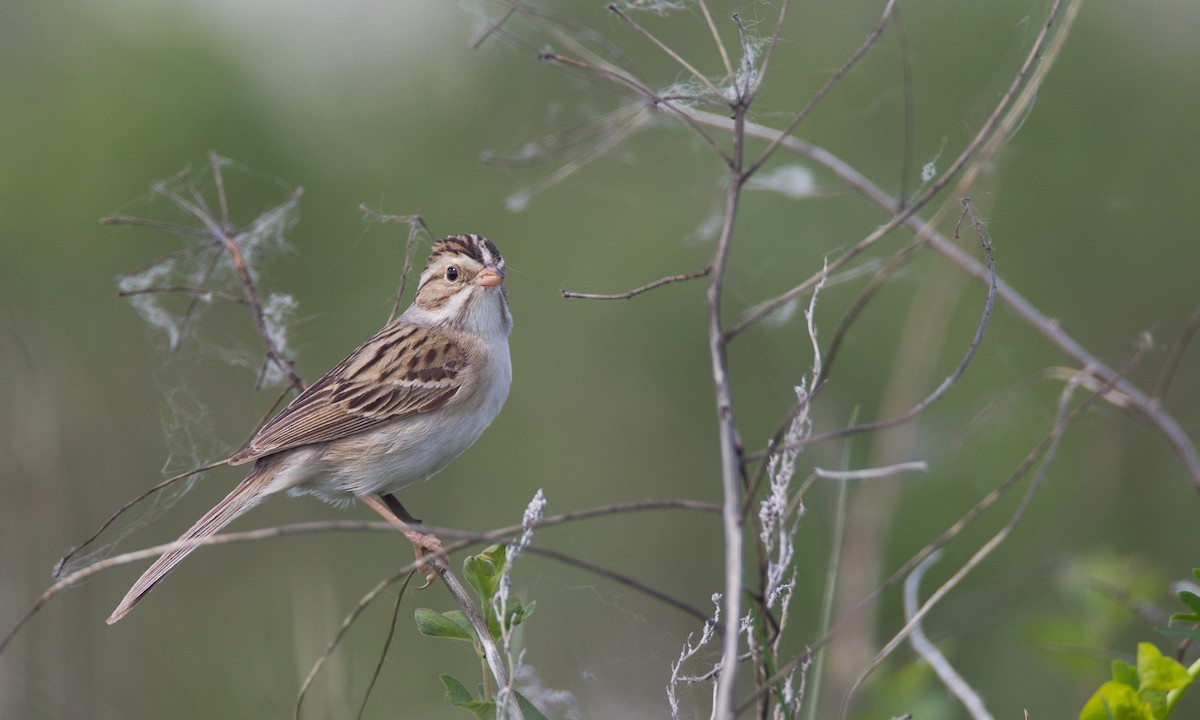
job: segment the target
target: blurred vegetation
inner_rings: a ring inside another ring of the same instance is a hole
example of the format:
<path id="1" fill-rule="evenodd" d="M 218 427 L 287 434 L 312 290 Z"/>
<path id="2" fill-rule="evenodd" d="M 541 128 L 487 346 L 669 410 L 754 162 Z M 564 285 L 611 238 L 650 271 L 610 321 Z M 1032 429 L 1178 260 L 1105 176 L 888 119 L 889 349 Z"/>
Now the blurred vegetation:
<path id="1" fill-rule="evenodd" d="M 210 354 L 169 361 L 162 341 L 115 292 L 114 278 L 173 248 L 173 239 L 137 228 L 99 227 L 99 217 L 155 206 L 148 187 L 217 151 L 259 174 L 237 200 L 247 216 L 286 198 L 273 178 L 306 188 L 290 252 L 273 260 L 262 286 L 300 300 L 292 341 L 301 375 L 315 379 L 387 319 L 403 260 L 403 231 L 362 222 L 356 206 L 423 215 L 436 235 L 475 231 L 493 238 L 509 261 L 514 385 L 506 410 L 478 443 L 433 482 L 406 491 L 403 502 L 428 522 L 478 530 L 514 523 L 539 487 L 551 513 L 632 499 L 721 496 L 701 280 L 608 304 L 561 299 L 560 289 L 611 293 L 705 266 L 712 248 L 699 229 L 713 212 L 722 170 L 693 133 L 659 122 L 510 213 L 504 202 L 554 170 L 484 167 L 480 154 L 516 155 L 525 144 L 590 120 L 623 102 L 615 93 L 490 40 L 471 50 L 479 24 L 470 3 L 156 3 L 104 0 L 92 3 L 0 4 L 0 267 L 0 630 L 6 630 L 48 584 L 53 561 L 163 472 L 221 456 L 241 443 L 275 397 L 253 389 L 257 367 L 231 367 Z M 994 241 L 1000 275 L 1111 367 L 1123 366 L 1146 330 L 1156 343 L 1129 378 L 1150 389 L 1172 342 L 1200 302 L 1193 209 L 1200 156 L 1200 4 L 1183 0 L 1138 4 L 1089 2 L 1026 120 L 972 193 Z M 354 602 L 410 552 L 387 535 L 320 534 L 198 552 L 121 625 L 102 622 L 141 566 L 107 571 L 52 602 L 0 657 L 0 718 L 287 716 L 301 681 Z M 1197 564 L 1198 496 L 1169 447 L 1146 423 L 1099 403 L 1066 435 L 1045 487 L 1008 542 L 931 613 L 925 629 L 1000 717 L 1072 718 L 1109 674 L 1113 649 L 1129 654 L 1156 622 L 1133 610 L 1174 605 L 1170 585 Z M 920 166 L 957 155 L 1010 80 L 1047 12 L 1044 1 L 902 5 L 915 111 L 911 176 L 900 182 L 905 140 L 899 40 L 893 31 L 802 126 L 800 135 L 834 151 L 892 193 L 919 185 Z M 1000 305 L 981 350 L 958 386 L 915 425 L 917 458 L 930 462 L 927 474 L 852 486 L 851 502 L 880 497 L 882 578 L 998 485 L 1050 428 L 1060 385 L 1035 376 L 1068 361 Z M 538 606 L 522 642 L 544 686 L 571 690 L 583 717 L 665 717 L 664 684 L 695 619 L 577 569 L 526 554 L 512 572 L 515 591 Z M 922 357 L 930 389 L 955 366 L 977 323 L 984 290 L 923 255 L 892 281 L 854 327 L 817 409 L 818 432 L 877 415 L 929 283 L 957 283 L 944 332 Z M 887 219 L 860 199 L 833 186 L 826 197 L 799 199 L 749 191 L 742 209 L 726 297 L 737 312 L 784 291 Z M 719 522 L 710 516 L 643 514 L 545 529 L 535 541 L 645 581 L 702 609 L 722 584 Z M 757 116 L 778 126 L 843 62 L 877 20 L 882 3 L 820 1 L 793 6 Z M 737 410 L 747 446 L 759 448 L 790 406 L 811 352 L 799 313 L 744 335 L 730 350 Z M 474 659 L 401 625 L 367 717 L 453 717 L 437 675 L 472 676 Z M 355 626 L 305 701 L 306 717 L 342 717 L 359 706 L 392 609 L 383 601 Z M 903 649 L 860 692 L 862 718 L 963 716 L 932 674 Z M 815 635 L 836 487 L 823 480 L 808 497 L 797 543 L 801 575 L 791 621 L 796 643 Z M 224 468 L 114 539 L 121 551 L 171 539 L 227 491 L 238 473 Z M 556 5 L 622 47 L 652 83 L 667 87 L 680 70 L 595 2 Z M 717 73 L 718 59 L 694 10 L 645 20 L 698 65 Z M 1200 370 L 1188 352 L 1163 405 L 1200 438 Z M 1006 520 L 1017 500 L 1009 497 L 952 545 L 926 584 L 942 581 Z M 235 528 L 364 515 L 303 500 L 268 502 Z M 826 339 L 862 286 L 862 281 L 828 287 L 818 306 L 817 323 Z M 903 623 L 897 589 L 873 606 L 878 647 Z M 801 463 L 836 467 L 842 446 L 811 447 Z M 873 462 L 871 436 L 853 443 L 851 468 Z M 767 22 L 768 6 L 738 6 L 746 19 Z M 841 694 L 824 691 L 822 707 L 836 713 Z M 901 245 L 897 236 L 872 253 L 881 259 Z"/>

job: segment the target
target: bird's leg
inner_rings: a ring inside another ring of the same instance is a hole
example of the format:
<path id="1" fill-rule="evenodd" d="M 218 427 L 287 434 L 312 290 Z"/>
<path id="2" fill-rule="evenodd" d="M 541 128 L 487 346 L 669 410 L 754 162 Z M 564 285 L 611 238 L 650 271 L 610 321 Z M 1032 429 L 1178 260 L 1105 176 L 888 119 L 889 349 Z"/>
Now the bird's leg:
<path id="1" fill-rule="evenodd" d="M 425 553 L 445 557 L 445 552 L 439 539 L 432 534 L 421 533 L 413 529 L 412 524 L 419 524 L 392 494 L 380 496 L 365 494 L 356 497 L 375 511 L 404 534 L 413 545 L 416 558 L 419 563 L 418 570 L 426 575 L 426 588 L 438 576 L 425 562 Z"/>
<path id="2" fill-rule="evenodd" d="M 383 500 L 391 511 L 399 518 L 410 525 L 419 525 L 423 521 L 411 515 L 394 494 L 381 495 Z"/>

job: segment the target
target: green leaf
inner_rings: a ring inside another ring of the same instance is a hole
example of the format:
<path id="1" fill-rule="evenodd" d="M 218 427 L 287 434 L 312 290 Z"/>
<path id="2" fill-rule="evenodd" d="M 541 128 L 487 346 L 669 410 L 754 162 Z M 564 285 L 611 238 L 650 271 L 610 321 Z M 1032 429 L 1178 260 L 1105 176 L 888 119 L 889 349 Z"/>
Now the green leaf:
<path id="1" fill-rule="evenodd" d="M 1138 694 L 1143 703 L 1147 705 L 1151 710 L 1151 715 L 1154 720 L 1164 720 L 1168 714 L 1166 702 L 1167 693 L 1159 691 L 1153 691 L 1142 689 Z"/>
<path id="2" fill-rule="evenodd" d="M 468 688 L 462 683 L 452 676 L 448 674 L 442 674 L 439 676 L 446 690 L 445 697 L 447 701 L 453 705 L 458 706 L 471 702 L 475 700 Z"/>
<path id="3" fill-rule="evenodd" d="M 469 629 L 469 624 L 465 629 L 452 615 L 456 612 L 461 615 L 461 611 L 453 611 L 446 613 L 441 613 L 425 608 L 418 608 L 414 613 L 418 631 L 422 634 L 431 637 L 441 637 L 474 642 L 475 638 Z"/>
<path id="4" fill-rule="evenodd" d="M 521 624 L 527 617 L 531 607 L 532 603 L 528 606 L 523 606 L 518 598 L 514 596 L 510 596 L 506 611 L 506 626 L 510 629 L 514 628 Z"/>
<path id="5" fill-rule="evenodd" d="M 1194 627 L 1157 626 L 1153 629 L 1160 633 L 1172 637 L 1180 637 L 1185 638 L 1200 639 L 1200 628 Z M 1186 616 L 1175 615 L 1170 618 L 1174 621 Z"/>
<path id="6" fill-rule="evenodd" d="M 488 606 L 498 587 L 503 570 L 507 562 L 507 545 L 493 545 L 486 548 L 481 554 L 469 556 L 464 560 L 464 575 L 469 583 L 476 591 L 483 605 Z"/>
<path id="7" fill-rule="evenodd" d="M 494 720 L 496 716 L 496 708 L 494 702 L 478 700 L 474 698 L 469 690 L 458 680 L 446 673 L 439 676 L 446 689 L 445 698 L 452 705 L 460 708 L 472 714 L 479 720 Z"/>
<path id="8" fill-rule="evenodd" d="M 1163 656 L 1155 646 L 1149 643 L 1139 643 L 1137 664 L 1140 691 L 1166 692 L 1176 689 L 1185 687 L 1192 682 L 1186 668 L 1171 658 Z"/>
<path id="9" fill-rule="evenodd" d="M 1133 665 L 1120 659 L 1112 660 L 1112 672 L 1114 681 L 1125 684 L 1136 690 L 1139 686 L 1139 680 L 1137 668 Z"/>
<path id="10" fill-rule="evenodd" d="M 532 703 L 519 692 L 514 691 L 515 698 L 525 720 L 548 720 Z"/>
<path id="11" fill-rule="evenodd" d="M 1187 590 L 1183 590 L 1178 593 L 1179 600 L 1191 610 L 1193 614 L 1200 616 L 1200 598 L 1197 594 Z"/>
<path id="12" fill-rule="evenodd" d="M 1150 706 L 1142 701 L 1135 690 L 1127 684 L 1114 681 L 1104 682 L 1081 710 L 1078 720 L 1154 720 Z"/>

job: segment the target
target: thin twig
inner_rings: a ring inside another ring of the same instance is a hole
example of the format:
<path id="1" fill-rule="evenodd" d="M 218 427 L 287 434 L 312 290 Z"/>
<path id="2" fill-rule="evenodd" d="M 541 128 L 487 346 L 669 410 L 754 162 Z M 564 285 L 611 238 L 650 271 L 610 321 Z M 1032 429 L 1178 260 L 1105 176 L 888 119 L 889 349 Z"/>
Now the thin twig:
<path id="1" fill-rule="evenodd" d="M 206 297 L 246 305 L 250 304 L 245 298 L 222 292 L 212 290 L 202 287 L 178 286 L 157 286 L 117 292 L 119 297 L 127 297 L 145 294 L 162 293 L 181 293 L 194 295 L 201 299 Z"/>
<path id="2" fill-rule="evenodd" d="M 769 40 L 766 45 L 762 61 L 756 74 L 755 81 L 750 87 L 746 99 L 749 104 L 753 102 L 766 77 L 768 69 L 781 34 L 783 23 L 789 7 L 789 0 L 781 0 L 775 26 Z"/>
<path id="3" fill-rule="evenodd" d="M 1115 383 L 1110 381 L 1105 387 L 1093 392 L 1058 423 L 1051 430 L 1025 457 L 1005 480 L 980 500 L 944 532 L 904 563 L 872 592 L 860 600 L 821 637 L 809 644 L 805 652 L 786 664 L 765 684 L 761 685 L 745 700 L 737 708 L 740 713 L 755 702 L 755 698 L 770 688 L 769 684 L 783 677 L 799 664 L 807 662 L 815 652 L 829 643 L 845 625 L 855 621 L 862 610 L 873 603 L 886 591 L 897 584 L 931 553 L 945 546 L 957 537 L 1014 487 L 1056 441 L 1063 434 Z M 1096 369 L 1088 368 L 1078 373 L 1080 379 L 1089 376 Z"/>
<path id="4" fill-rule="evenodd" d="M 488 667 L 496 683 L 496 687 L 509 687 L 510 683 L 507 665 L 496 644 L 486 620 L 466 588 L 450 569 L 445 557 L 433 554 L 425 556 L 425 563 L 436 573 L 461 609 L 474 629 L 478 646 L 482 651 Z M 523 720 L 523 714 L 517 703 L 511 703 L 507 709 L 515 720 Z"/>
<path id="5" fill-rule="evenodd" d="M 898 195 L 902 208 L 907 201 L 915 140 L 915 114 L 912 81 L 911 62 L 908 49 L 907 32 L 900 8 L 896 7 L 894 11 L 904 102 L 904 137 L 902 150 Z"/>
<path id="6" fill-rule="evenodd" d="M 298 690 L 293 713 L 294 720 L 300 720 L 302 705 L 308 690 L 318 673 L 337 647 L 355 621 L 378 596 L 399 579 L 403 577 L 403 583 L 398 594 L 397 605 L 403 597 L 415 572 L 414 568 L 406 574 L 386 579 L 380 582 L 362 598 L 344 619 L 338 631 L 330 641 L 323 652 L 317 657 Z M 364 708 L 366 702 L 364 697 Z"/>
<path id="7" fill-rule="evenodd" d="M 180 234 L 209 240 L 213 239 L 211 233 L 203 229 L 174 223 L 122 215 L 118 214 L 101 218 L 98 222 L 102 225 L 124 225 L 139 226 L 166 231 L 173 234 Z M 195 252 L 198 248 L 188 248 L 179 252 Z"/>
<path id="8" fill-rule="evenodd" d="M 1114 382 L 1113 388 L 1129 401 L 1130 405 L 1155 426 L 1171 446 L 1183 465 L 1193 485 L 1200 491 L 1200 456 L 1189 435 L 1172 415 L 1151 398 L 1094 355 L 1062 328 L 1060 323 L 1046 315 L 1004 280 L 997 277 L 997 297 L 1016 314 L 1070 358 L 1089 368 L 1102 383 Z M 794 137 L 782 139 L 781 146 L 820 164 L 880 207 L 890 212 L 898 212 L 899 203 L 849 164 L 825 149 Z M 918 234 L 927 234 L 930 247 L 972 277 L 983 282 L 989 282 L 990 274 L 986 266 L 956 245 L 953 241 L 931 227 L 914 213 L 904 218 L 903 224 Z M 780 136 L 776 130 L 752 123 L 746 123 L 747 135 L 769 140 Z M 692 111 L 697 120 L 714 127 L 727 127 L 731 124 L 728 118 Z M 727 332 L 731 336 L 738 334 L 758 320 L 749 314 Z M 811 288 L 819 278 L 815 277 L 787 294 L 789 299 Z M 1073 0 L 1065 16 L 1072 17 L 1079 0 Z M 785 300 L 763 311 L 764 316 L 783 304 Z M 830 272 L 842 263 L 843 257 L 830 264 Z"/>
<path id="9" fill-rule="evenodd" d="M 197 309 L 203 298 L 199 295 L 194 295 L 190 301 L 184 313 L 178 332 L 177 338 L 170 350 L 172 357 L 177 357 L 183 342 L 187 336 Z M 200 286 L 206 285 L 219 264 L 221 255 L 218 249 L 212 252 L 212 257 L 200 281 Z M 232 295 L 222 294 L 233 301 L 246 304 L 244 298 L 236 298 Z"/>
<path id="10" fill-rule="evenodd" d="M 707 614 L 695 607 L 675 597 L 631 577 L 608 569 L 565 553 L 553 549 L 531 545 L 524 549 L 533 554 L 550 558 L 577 568 L 583 569 L 592 574 L 612 580 L 677 609 L 703 622 L 709 619 Z"/>
<path id="11" fill-rule="evenodd" d="M 337 520 L 289 524 L 248 531 L 218 534 L 202 538 L 175 541 L 121 554 L 97 561 L 65 575 L 59 575 L 56 582 L 42 594 L 0 643 L 0 654 L 22 627 L 53 597 L 94 574 L 118 566 L 156 557 L 166 552 L 187 548 L 257 541 L 291 535 L 318 532 L 395 532 L 395 526 L 382 521 Z M 720 514 L 720 506 L 705 502 L 682 499 L 611 504 L 569 512 L 543 518 L 536 523 L 537 528 L 551 527 L 581 520 L 642 511 L 684 510 Z M 473 545 L 492 542 L 519 534 L 524 530 L 524 525 L 513 525 L 495 529 L 486 533 L 470 533 L 452 528 L 418 525 L 417 529 L 443 536 L 466 538 L 445 548 L 449 554 Z M 147 491 L 146 496 L 172 481 L 203 470 L 208 466 L 186 473 Z M 76 552 L 77 548 L 60 561 L 59 567 Z M 404 568 L 404 572 L 416 566 L 415 561 L 412 566 Z M 107 522 L 96 534 L 107 528 Z"/>
<path id="12" fill-rule="evenodd" d="M 707 293 L 708 341 L 718 428 L 718 438 L 721 461 L 723 533 L 725 568 L 723 604 L 726 623 L 722 637 L 721 669 L 714 693 L 713 716 L 715 720 L 733 720 L 736 716 L 734 709 L 742 608 L 743 548 L 744 544 L 740 484 L 742 468 L 737 429 L 735 425 L 727 356 L 727 341 L 721 318 L 723 283 L 743 181 L 745 105 L 737 104 L 734 109 L 732 137 L 733 148 L 731 170 L 727 188 L 722 226 L 710 266 L 712 270 Z"/>
<path id="13" fill-rule="evenodd" d="M 1068 416 L 1070 401 L 1079 383 L 1073 382 L 1066 385 L 1061 393 L 1051 442 L 1047 447 L 1038 468 L 1018 506 L 1006 524 L 974 553 L 955 573 L 932 594 L 920 608 L 907 617 L 906 623 L 879 652 L 859 677 L 848 689 L 844 700 L 842 716 L 845 717 L 852 696 L 866 679 L 899 645 L 941 599 L 999 546 L 1003 543 L 1023 518 L 1037 491 L 1043 483 L 1056 456 L 1064 432 L 1058 431 Z"/>
<path id="14" fill-rule="evenodd" d="M 216 151 L 209 151 L 209 157 L 211 170 L 221 212 L 220 221 L 221 228 L 230 229 L 229 210 L 222 169 L 224 161 Z"/>
<path id="15" fill-rule="evenodd" d="M 405 250 L 405 255 L 400 282 L 395 300 L 388 319 L 389 323 L 393 321 L 398 313 L 406 286 L 407 279 L 411 270 L 415 242 L 418 236 L 423 233 L 429 238 L 430 232 L 421 215 L 401 215 L 387 214 L 371 209 L 364 203 L 359 205 L 359 210 L 367 217 L 378 222 L 403 224 L 408 225 L 409 229 Z"/>
<path id="16" fill-rule="evenodd" d="M 923 461 L 910 461 L 885 466 L 869 468 L 861 468 L 853 470 L 831 470 L 818 467 L 812 469 L 818 477 L 840 481 L 878 479 L 911 472 L 926 472 L 929 465 Z"/>
<path id="17" fill-rule="evenodd" d="M 517 7 L 510 7 L 500 19 L 494 23 L 490 23 L 474 38 L 469 43 L 469 47 L 473 50 L 478 49 L 492 34 L 500 31 L 502 27 L 517 11 Z"/>
<path id="18" fill-rule="evenodd" d="M 746 178 L 753 175 L 767 162 L 783 142 L 783 138 L 791 135 L 799 125 L 819 103 L 864 56 L 877 42 L 890 18 L 896 0 L 888 0 L 877 25 L 869 32 L 867 37 L 844 64 L 835 72 L 778 133 L 776 137 L 751 165 L 745 171 Z"/>
<path id="19" fill-rule="evenodd" d="M 612 12 L 648 39 L 665 54 L 676 62 L 697 80 L 707 87 L 716 97 L 721 97 L 722 93 L 711 81 L 661 40 L 627 15 L 614 4 L 611 3 L 605 7 Z"/>
<path id="20" fill-rule="evenodd" d="M 1056 0 L 1049 14 L 1023 63 L 1007 89 L 971 141 L 948 168 L 922 193 L 904 208 L 900 202 L 890 200 L 884 207 L 894 214 L 892 218 L 860 241 L 832 262 L 820 275 L 826 275 L 873 245 L 879 240 L 910 219 L 957 176 L 960 171 L 981 147 L 993 137 L 998 127 L 1007 127 L 1008 123 L 1002 122 L 1017 99 L 1018 93 L 1042 59 L 1042 52 L 1054 37 L 1051 32 L 1057 20 L 1062 0 Z M 730 338 L 740 333 L 793 298 L 807 291 L 817 281 L 814 277 L 778 296 L 757 306 L 727 332 Z M 804 142 L 786 143 L 791 137 L 788 130 L 781 132 L 771 130 L 768 136 L 772 139 L 768 150 L 787 144 L 804 147 L 814 147 Z M 693 110 L 692 114 L 699 120 L 704 119 L 722 126 L 730 126 L 729 119 Z M 854 174 L 869 184 L 856 170 Z M 861 182 L 851 182 L 852 186 L 859 187 Z M 1041 73 L 1033 79 L 1040 81 Z"/>
<path id="21" fill-rule="evenodd" d="M 712 270 L 711 265 L 695 272 L 664 277 L 647 284 L 622 293 L 612 294 L 602 294 L 582 293 L 566 290 L 561 290 L 562 297 L 570 299 L 605 300 L 619 300 L 628 299 L 664 285 L 696 279 L 709 276 Z"/>
<path id="22" fill-rule="evenodd" d="M 397 595 L 389 625 L 387 634 L 377 662 L 367 687 L 364 693 L 363 700 L 356 720 L 360 720 L 363 716 L 372 691 L 381 673 L 391 644 L 394 637 L 404 593 L 404 587 Z M 411 571 L 405 581 L 405 588 L 415 572 Z"/>
<path id="23" fill-rule="evenodd" d="M 1200 328 L 1200 307 L 1198 307 L 1191 317 L 1187 324 L 1173 342 L 1151 396 L 1154 401 L 1161 403 L 1165 397 L 1175 373 L 1180 365 L 1185 350 Z"/>
<path id="24" fill-rule="evenodd" d="M 961 703 L 974 720 L 993 720 L 993 716 L 987 710 L 980 696 L 953 667 L 932 641 L 928 639 L 919 621 L 914 623 L 909 637 L 909 641 L 915 652 L 931 666 L 942 682 Z M 919 583 L 928 568 L 941 557 L 942 551 L 933 553 L 918 565 L 905 581 L 903 603 L 906 620 L 913 621 L 919 605 Z"/>
<path id="25" fill-rule="evenodd" d="M 52 577 L 59 579 L 63 577 L 63 572 L 66 566 L 75 555 L 95 541 L 108 527 L 126 511 L 155 493 L 185 478 L 226 464 L 228 460 L 221 460 L 195 468 L 161 481 L 133 498 L 123 505 L 107 519 L 87 538 L 67 551 L 56 563 L 52 571 Z"/>
<path id="26" fill-rule="evenodd" d="M 705 0 L 698 0 L 698 5 L 700 8 L 706 25 L 719 52 L 726 73 L 727 81 L 732 85 L 735 81 L 735 76 L 731 61 L 715 23 L 712 15 Z"/>
<path id="27" fill-rule="evenodd" d="M 962 376 L 982 341 L 993 309 L 996 292 L 996 274 L 990 241 L 969 199 L 964 198 L 962 202 L 964 207 L 964 217 L 969 215 L 970 221 L 978 236 L 983 247 L 989 273 L 989 281 L 987 299 L 974 336 L 965 354 L 953 372 L 943 380 L 935 390 L 903 414 L 897 417 L 880 420 L 812 437 L 809 442 L 814 443 L 832 440 L 854 434 L 859 434 L 897 426 L 912 420 L 948 392 L 951 386 Z"/>

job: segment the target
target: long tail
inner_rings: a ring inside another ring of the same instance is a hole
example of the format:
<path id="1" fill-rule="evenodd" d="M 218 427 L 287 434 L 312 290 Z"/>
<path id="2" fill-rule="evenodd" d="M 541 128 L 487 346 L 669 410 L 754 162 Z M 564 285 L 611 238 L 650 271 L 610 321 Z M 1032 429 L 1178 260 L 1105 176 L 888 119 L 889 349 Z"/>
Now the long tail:
<path id="1" fill-rule="evenodd" d="M 254 468 L 247 477 L 223 499 L 203 516 L 185 533 L 180 537 L 179 541 L 191 540 L 211 536 L 219 531 L 239 516 L 258 504 L 265 496 L 262 491 L 276 473 L 264 467 L 265 463 Z M 134 584 L 106 622 L 112 624 L 120 620 L 176 566 L 195 549 L 195 545 L 165 552 L 151 565 Z"/>

